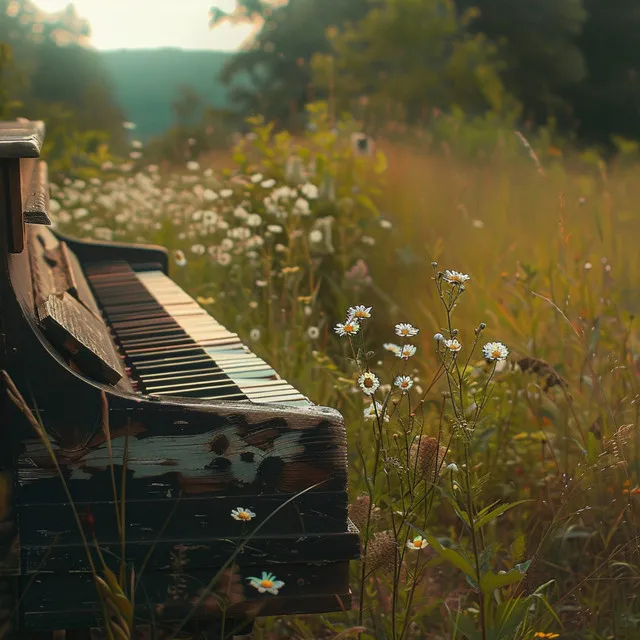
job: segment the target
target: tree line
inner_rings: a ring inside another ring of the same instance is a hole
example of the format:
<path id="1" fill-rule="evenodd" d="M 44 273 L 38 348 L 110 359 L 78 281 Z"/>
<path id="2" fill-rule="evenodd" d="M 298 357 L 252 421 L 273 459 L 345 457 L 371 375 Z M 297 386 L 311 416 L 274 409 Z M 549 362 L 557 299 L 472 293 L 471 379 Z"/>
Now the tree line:
<path id="1" fill-rule="evenodd" d="M 0 0 L 0 120 L 21 117 L 46 120 L 47 126 L 45 149 L 48 158 L 54 158 L 61 169 L 69 168 L 80 161 L 86 162 L 91 154 L 96 157 L 105 154 L 107 145 L 114 150 L 124 150 L 127 145 L 124 114 L 115 101 L 113 87 L 98 52 L 88 47 L 90 32 L 88 23 L 78 16 L 72 4 L 57 14 L 44 13 L 31 0 Z"/>
<path id="2" fill-rule="evenodd" d="M 212 26 L 224 21 L 260 21 L 262 26 L 253 41 L 230 60 L 220 77 L 230 88 L 236 106 L 247 112 L 259 112 L 286 125 L 294 123 L 308 101 L 319 97 L 336 101 L 337 108 L 363 108 L 372 118 L 397 117 L 413 123 L 428 120 L 430 115 L 456 107 L 473 116 L 490 112 L 534 126 L 551 124 L 582 143 L 607 145 L 613 136 L 640 140 L 640 48 L 635 45 L 640 23 L 640 3 L 636 0 L 290 0 L 286 4 L 262 0 L 239 0 L 237 9 L 231 14 L 212 8 Z M 252 77 L 251 85 L 234 86 L 234 79 L 240 74 Z"/>

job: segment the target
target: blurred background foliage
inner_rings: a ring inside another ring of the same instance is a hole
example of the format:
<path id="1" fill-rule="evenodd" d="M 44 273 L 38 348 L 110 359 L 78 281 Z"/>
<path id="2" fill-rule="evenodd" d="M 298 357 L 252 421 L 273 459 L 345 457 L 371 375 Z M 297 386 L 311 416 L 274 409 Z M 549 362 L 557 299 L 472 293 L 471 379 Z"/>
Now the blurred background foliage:
<path id="1" fill-rule="evenodd" d="M 45 13 L 29 0 L 0 0 L 0 115 L 5 118 L 21 116 L 48 120 L 48 155 L 53 172 L 94 165 L 108 153 L 124 158 L 132 137 L 146 141 L 157 160 L 181 162 L 205 151 L 229 147 L 231 133 L 243 130 L 246 115 L 259 115 L 294 133 L 309 126 L 305 105 L 318 100 L 328 100 L 334 118 L 342 112 L 352 113 L 367 133 L 414 140 L 417 127 L 436 150 L 454 139 L 474 155 L 488 145 L 501 145 L 516 127 L 536 143 L 539 136 L 546 148 L 587 150 L 600 157 L 610 157 L 640 138 L 640 94 L 637 77 L 640 55 L 634 39 L 640 25 L 640 6 L 633 0 L 542 0 L 534 3 L 503 0 L 289 0 L 240 0 L 233 12 L 211 9 L 211 27 L 226 21 L 255 23 L 260 27 L 236 54 L 170 49 L 100 52 L 90 47 L 90 28 L 71 5 L 56 14 Z M 140 126 L 133 135 L 121 125 L 129 119 Z"/>

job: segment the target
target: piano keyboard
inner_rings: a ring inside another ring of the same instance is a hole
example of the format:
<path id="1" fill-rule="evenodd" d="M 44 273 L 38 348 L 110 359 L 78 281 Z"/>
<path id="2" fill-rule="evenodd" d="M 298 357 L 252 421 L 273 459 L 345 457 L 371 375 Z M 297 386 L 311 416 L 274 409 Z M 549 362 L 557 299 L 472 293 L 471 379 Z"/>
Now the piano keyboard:
<path id="1" fill-rule="evenodd" d="M 229 331 L 212 317 L 192 298 L 168 277 L 158 270 L 134 271 L 127 262 L 85 264 L 85 273 L 125 362 L 125 368 L 137 390 L 149 395 L 186 397 L 207 400 L 248 400 L 261 404 L 311 405 L 310 401 L 286 381 L 280 378 L 274 369 L 244 346 L 238 335 Z"/>

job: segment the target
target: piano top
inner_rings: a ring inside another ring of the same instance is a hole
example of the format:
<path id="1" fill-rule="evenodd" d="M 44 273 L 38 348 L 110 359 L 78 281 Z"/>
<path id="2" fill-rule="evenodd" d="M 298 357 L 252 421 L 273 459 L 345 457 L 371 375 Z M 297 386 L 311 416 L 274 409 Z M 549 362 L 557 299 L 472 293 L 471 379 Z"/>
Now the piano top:
<path id="1" fill-rule="evenodd" d="M 0 122 L 0 159 L 31 158 L 39 158 L 41 151 L 44 137 L 45 127 L 43 121 L 9 121 L 7 122 Z"/>

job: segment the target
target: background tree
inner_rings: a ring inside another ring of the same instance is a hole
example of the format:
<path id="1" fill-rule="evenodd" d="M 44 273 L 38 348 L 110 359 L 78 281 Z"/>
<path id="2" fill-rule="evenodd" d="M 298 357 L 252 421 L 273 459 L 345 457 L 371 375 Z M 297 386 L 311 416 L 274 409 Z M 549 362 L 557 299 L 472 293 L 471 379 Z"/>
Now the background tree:
<path id="1" fill-rule="evenodd" d="M 472 8 L 478 9 L 477 19 L 469 24 L 471 32 L 484 34 L 498 46 L 498 51 L 503 64 L 501 75 L 507 89 L 519 99 L 524 107 L 524 117 L 544 125 L 550 116 L 563 116 L 566 124 L 571 109 L 567 97 L 568 87 L 575 86 L 586 78 L 587 72 L 584 54 L 578 40 L 587 17 L 582 0 L 538 0 L 534 2 L 506 0 L 455 0 L 461 14 Z"/>
<path id="2" fill-rule="evenodd" d="M 638 140 L 640 135 L 640 49 L 637 44 L 640 31 L 640 3 L 636 0 L 583 0 L 588 17 L 576 42 L 584 57 L 587 74 L 580 84 L 567 86 L 563 95 L 572 108 L 572 116 L 580 138 L 584 142 L 605 144 L 615 135 Z"/>
<path id="3" fill-rule="evenodd" d="M 228 14 L 216 9 L 212 10 L 212 27 L 224 20 L 241 21 L 254 21 L 262 25 L 258 32 L 248 46 L 228 62 L 221 75 L 222 81 L 230 87 L 232 99 L 239 108 L 249 113 L 259 113 L 282 124 L 293 125 L 302 113 L 304 104 L 310 100 L 325 97 L 312 86 L 312 74 L 309 64 L 314 54 L 331 50 L 326 33 L 328 27 L 341 25 L 361 19 L 370 9 L 370 0 L 348 0 L 339 2 L 323 0 L 291 0 L 284 4 L 276 4 L 259 0 L 239 0 L 237 11 Z"/>
<path id="4" fill-rule="evenodd" d="M 505 91 L 499 76 L 501 65 L 494 46 L 482 34 L 470 34 L 465 27 L 473 16 L 472 11 L 460 17 L 452 0 L 387 0 L 374 8 L 359 22 L 341 32 L 335 32 L 332 38 L 333 52 L 330 56 L 318 56 L 314 63 L 318 81 L 324 85 L 331 84 L 341 106 L 349 107 L 354 99 L 365 101 L 385 119 L 392 113 L 413 122 L 435 108 L 442 110 L 455 106 L 475 115 L 489 110 L 504 113 L 516 105 Z"/>
<path id="5" fill-rule="evenodd" d="M 58 126 L 71 127 L 80 133 L 92 131 L 103 141 L 109 139 L 114 148 L 123 150 L 126 146 L 126 136 L 122 126 L 124 115 L 113 99 L 113 89 L 98 52 L 88 47 L 90 32 L 88 23 L 78 16 L 73 5 L 55 14 L 44 13 L 28 0 L 0 0 L 0 42 L 11 48 L 12 57 L 5 65 L 5 72 L 12 78 L 11 99 L 22 103 L 18 113 L 14 105 L 12 114 L 37 119 L 46 119 L 50 133 Z"/>

